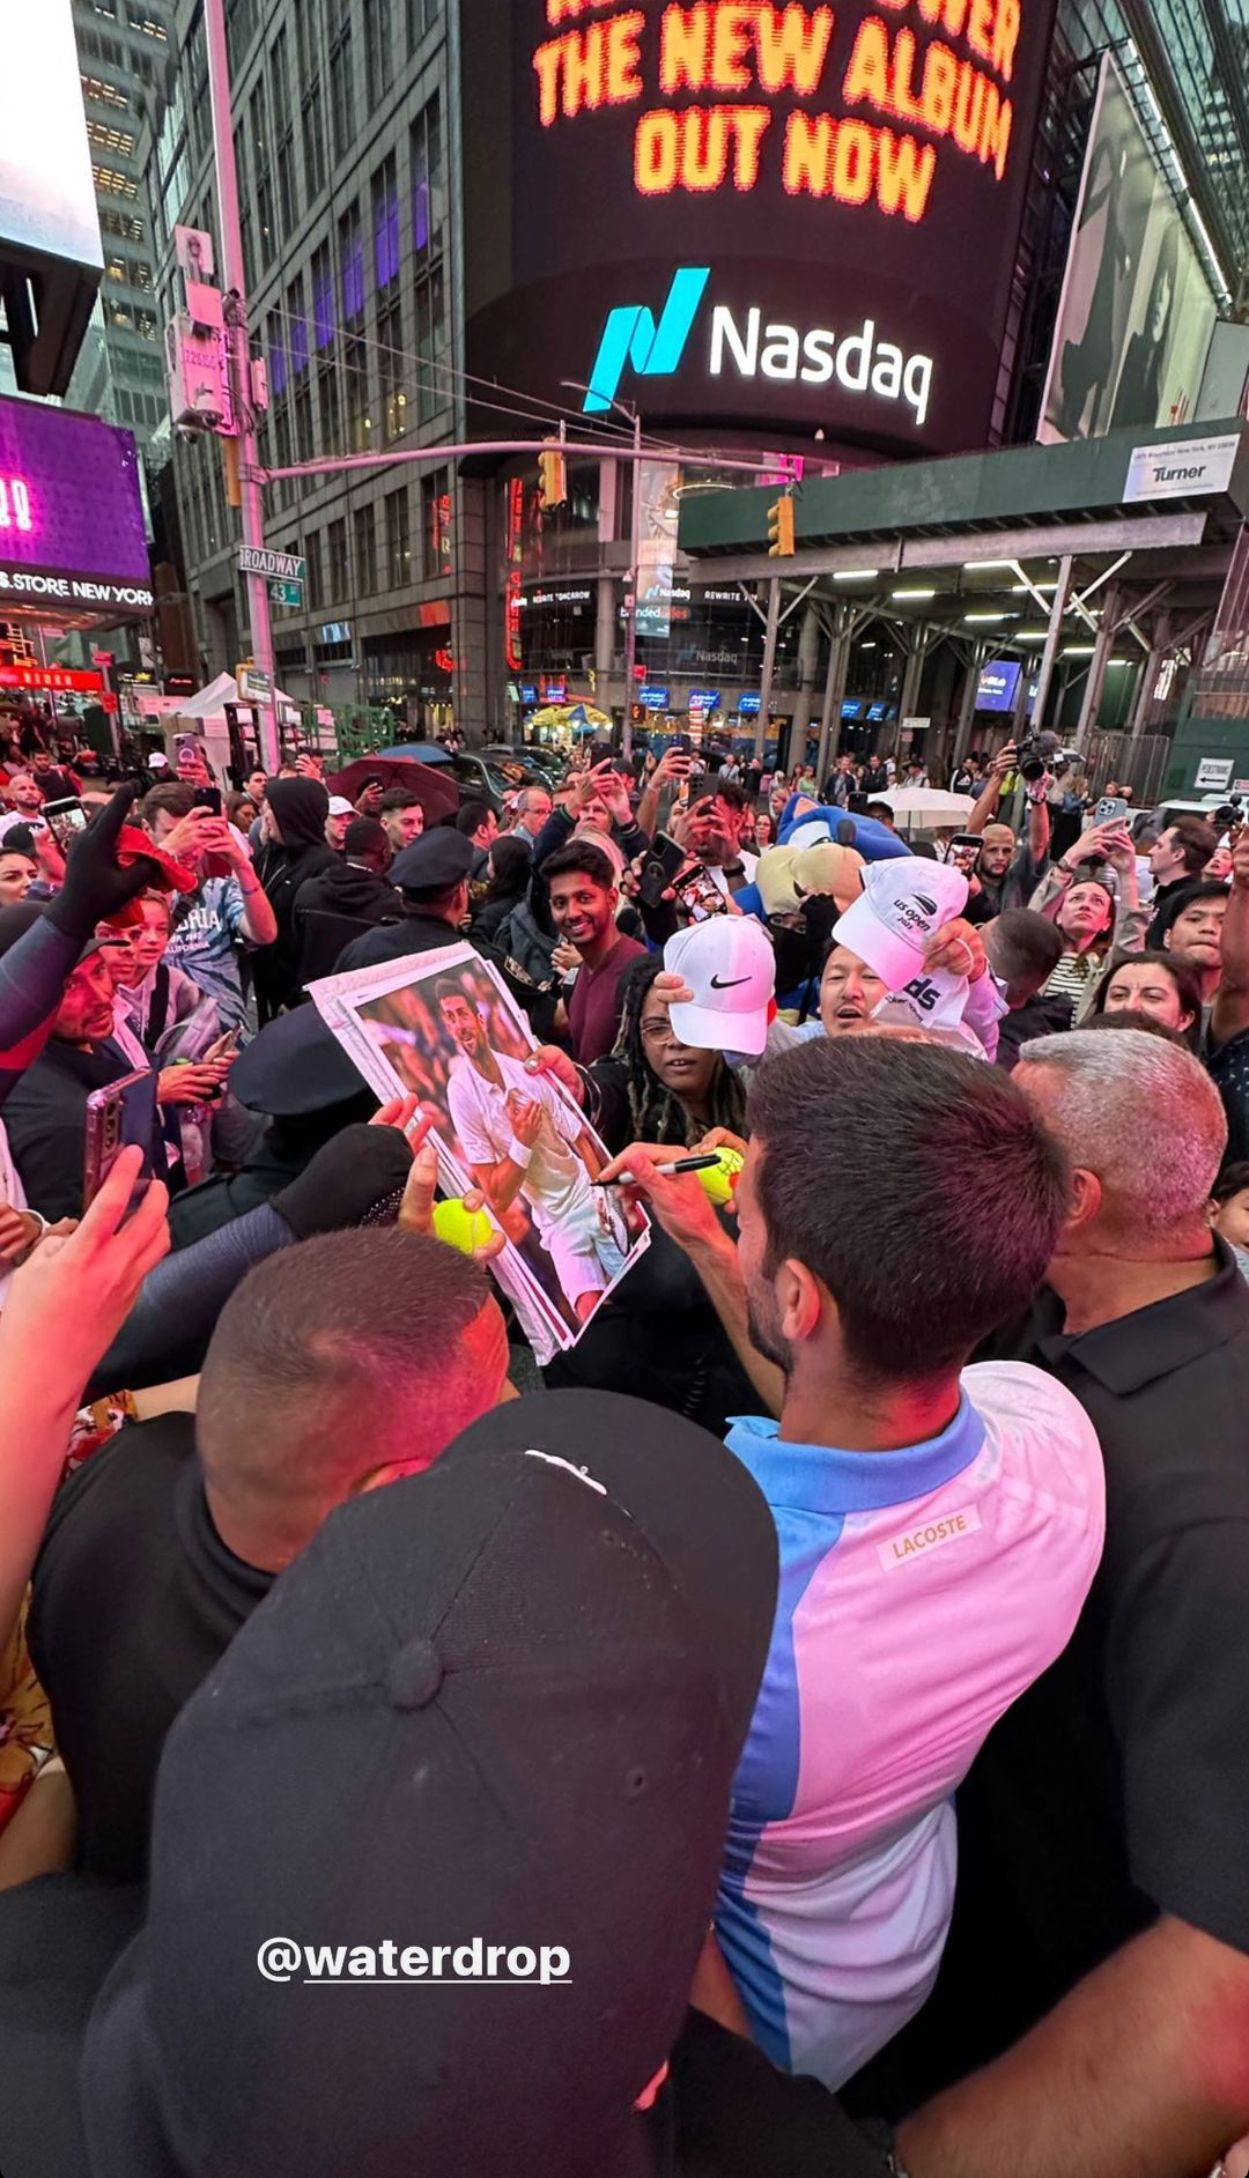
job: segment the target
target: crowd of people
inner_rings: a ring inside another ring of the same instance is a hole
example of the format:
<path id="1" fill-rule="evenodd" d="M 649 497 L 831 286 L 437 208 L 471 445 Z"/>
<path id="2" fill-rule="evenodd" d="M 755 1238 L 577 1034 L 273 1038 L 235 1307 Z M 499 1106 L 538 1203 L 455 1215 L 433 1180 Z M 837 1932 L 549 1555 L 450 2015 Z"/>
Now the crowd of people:
<path id="1" fill-rule="evenodd" d="M 1085 779 L 1001 754 L 965 766 L 969 812 L 955 836 L 905 835 L 889 796 L 924 780 L 839 756 L 824 781 L 669 747 L 628 766 L 603 751 L 449 814 L 419 774 L 330 774 L 309 754 L 221 790 L 194 744 L 114 790 L 33 747 L 28 721 L 11 740 L 0 848 L 0 2157 L 4 2178 L 390 2178 L 419 2169 L 483 2178 L 1207 2178 L 1249 2171 L 1249 1867 L 1240 1824 L 1242 1549 L 1249 1527 L 1249 837 L 1236 815 L 1102 818 Z M 457 943 L 497 978 L 529 1025 L 528 1057 L 497 1049 L 462 969 L 429 968 L 440 1027 L 460 1054 L 449 1102 L 472 1166 L 462 1247 L 440 1238 L 435 1119 L 413 1096 L 381 1107 L 306 991 L 323 976 L 434 956 Z M 522 1212 L 557 1253 L 571 1199 L 608 1195 L 651 1245 L 576 1309 L 580 1334 L 539 1371 L 491 1267 Z M 148 1086 L 147 1128 L 97 1171 L 86 1153 L 94 1097 L 136 1080 Z M 42 808 L 65 798 L 82 814 L 58 839 Z"/>

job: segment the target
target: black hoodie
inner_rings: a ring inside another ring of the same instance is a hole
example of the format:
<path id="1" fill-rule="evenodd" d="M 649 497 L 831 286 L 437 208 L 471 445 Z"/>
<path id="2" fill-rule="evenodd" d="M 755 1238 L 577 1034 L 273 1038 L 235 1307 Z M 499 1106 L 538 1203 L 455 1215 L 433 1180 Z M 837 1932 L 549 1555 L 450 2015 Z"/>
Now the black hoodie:
<path id="1" fill-rule="evenodd" d="M 403 913 L 403 902 L 397 889 L 365 865 L 336 858 L 332 863 L 301 885 L 295 903 L 297 920 L 310 912 L 326 912 L 375 925 L 399 920 Z"/>
<path id="2" fill-rule="evenodd" d="M 257 858 L 256 871 L 273 908 L 278 926 L 277 940 L 255 956 L 255 983 L 259 1012 L 263 1022 L 298 1000 L 301 941 L 295 925 L 295 898 L 301 885 L 331 865 L 336 858 L 324 835 L 330 797 L 325 787 L 315 780 L 282 778 L 270 781 L 267 788 L 268 805 L 281 834 L 281 842 L 266 843 Z"/>

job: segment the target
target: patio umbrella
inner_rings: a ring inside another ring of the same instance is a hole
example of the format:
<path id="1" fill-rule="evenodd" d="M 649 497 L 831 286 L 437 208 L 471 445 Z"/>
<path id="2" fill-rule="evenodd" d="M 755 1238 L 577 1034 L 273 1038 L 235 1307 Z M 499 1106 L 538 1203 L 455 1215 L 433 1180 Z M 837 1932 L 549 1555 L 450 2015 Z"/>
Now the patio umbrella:
<path id="1" fill-rule="evenodd" d="M 422 806 L 427 827 L 454 816 L 459 806 L 459 788 L 450 769 L 436 768 L 410 760 L 372 756 L 358 759 L 337 774 L 327 777 L 326 786 L 330 793 L 344 796 L 354 803 L 368 780 L 379 779 L 384 788 L 401 786 L 414 791 Z"/>

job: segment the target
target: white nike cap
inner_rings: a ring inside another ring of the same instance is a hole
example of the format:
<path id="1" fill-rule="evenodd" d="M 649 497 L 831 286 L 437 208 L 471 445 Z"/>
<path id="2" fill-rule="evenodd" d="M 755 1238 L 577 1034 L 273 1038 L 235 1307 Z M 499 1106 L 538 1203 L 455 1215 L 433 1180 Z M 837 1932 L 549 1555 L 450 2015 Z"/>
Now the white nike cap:
<path id="1" fill-rule="evenodd" d="M 670 938 L 664 949 L 664 969 L 681 975 L 693 994 L 692 1002 L 674 1003 L 670 1009 L 672 1027 L 682 1041 L 694 1047 L 759 1056 L 765 1048 L 775 984 L 775 962 L 772 944 L 761 923 L 746 915 L 722 915 L 688 927 Z"/>
<path id="2" fill-rule="evenodd" d="M 858 955 L 881 977 L 890 992 L 902 989 L 919 973 L 926 945 L 934 933 L 961 914 L 968 896 L 968 879 L 954 867 L 912 856 L 873 863 L 863 871 L 863 892 L 841 916 L 833 928 L 833 939 Z"/>

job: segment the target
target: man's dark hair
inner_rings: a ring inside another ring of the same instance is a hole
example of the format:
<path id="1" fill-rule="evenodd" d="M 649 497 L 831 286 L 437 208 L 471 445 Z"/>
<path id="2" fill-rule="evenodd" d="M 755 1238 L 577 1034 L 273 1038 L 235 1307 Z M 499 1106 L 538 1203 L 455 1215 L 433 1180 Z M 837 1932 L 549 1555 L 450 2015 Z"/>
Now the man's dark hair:
<path id="1" fill-rule="evenodd" d="M 709 776 L 701 783 L 699 791 L 692 796 L 692 806 L 707 800 L 720 800 L 736 812 L 743 812 L 749 807 L 748 798 L 743 788 L 737 781 L 724 779 L 718 776 Z"/>
<path id="2" fill-rule="evenodd" d="M 415 790 L 401 786 L 393 786 L 382 793 L 378 806 L 379 812 L 392 811 L 410 807 L 420 803 L 420 796 Z"/>
<path id="3" fill-rule="evenodd" d="M 763 1150 L 755 1181 L 767 1233 L 767 1271 L 795 1258 L 823 1282 L 838 1307 L 849 1363 L 867 1379 L 922 1379 L 963 1364 L 991 1329 L 1024 1309 L 1041 1283 L 1065 1213 L 1068 1181 L 1063 1157 L 1007 1075 L 972 1057 L 887 1035 L 813 1041 L 762 1066 L 750 1093 L 746 1126 Z"/>
<path id="4" fill-rule="evenodd" d="M 266 1525 L 283 1523 L 284 1507 L 339 1502 L 359 1478 L 388 1463 L 433 1459 L 481 1408 L 471 1383 L 480 1359 L 464 1348 L 463 1337 L 490 1295 L 486 1276 L 469 1258 L 429 1237 L 392 1227 L 336 1232 L 281 1250 L 259 1265 L 237 1286 L 218 1319 L 202 1374 L 196 1425 L 197 1444 L 208 1483 L 239 1512 Z"/>
<path id="5" fill-rule="evenodd" d="M 479 1008 L 479 1002 L 470 990 L 454 976 L 444 975 L 437 979 L 434 988 L 434 1000 L 439 1006 L 444 1000 L 459 998 L 468 1003 L 476 1012 Z"/>
<path id="6" fill-rule="evenodd" d="M 578 873 L 588 876 L 605 890 L 615 889 L 616 880 L 612 864 L 608 856 L 591 842 L 578 840 L 571 842 L 547 858 L 542 865 L 542 876 L 548 883 L 561 874 Z"/>
<path id="7" fill-rule="evenodd" d="M 162 811 L 178 819 L 186 817 L 196 806 L 196 789 L 190 782 L 171 782 L 152 787 L 143 798 L 138 812 L 142 821 L 150 826 L 157 812 Z"/>
<path id="8" fill-rule="evenodd" d="M 1174 833 L 1176 845 L 1182 852 L 1185 870 L 1188 876 L 1197 878 L 1215 853 L 1218 843 L 1218 836 L 1211 824 L 1194 814 L 1184 814 L 1177 817 L 1170 828 Z"/>
<path id="9" fill-rule="evenodd" d="M 462 802 L 454 821 L 456 831 L 470 837 L 491 814 L 490 805 L 483 799 L 471 797 Z"/>
<path id="10" fill-rule="evenodd" d="M 1235 1161 L 1225 1165 L 1220 1172 L 1211 1191 L 1213 1200 L 1221 1205 L 1242 1190 L 1249 1188 L 1249 1161 Z"/>
<path id="11" fill-rule="evenodd" d="M 344 833 L 343 850 L 346 857 L 361 860 L 387 859 L 391 852 L 389 837 L 379 820 L 369 816 L 357 816 L 349 822 Z"/>
<path id="12" fill-rule="evenodd" d="M 1201 901 L 1219 898 L 1226 900 L 1230 897 L 1229 886 L 1220 880 L 1199 878 L 1180 885 L 1163 901 L 1148 929 L 1147 942 L 1151 949 L 1165 949 L 1165 939 L 1187 908 Z"/>
<path id="13" fill-rule="evenodd" d="M 1226 882 L 1218 879 L 1197 878 L 1186 884 L 1172 896 L 1175 903 L 1175 914 L 1172 921 L 1188 907 L 1199 901 L 1217 898 L 1229 899 L 1231 890 Z"/>
<path id="14" fill-rule="evenodd" d="M 1023 989 L 1030 996 L 1045 983 L 1063 955 L 1062 935 L 1050 919 L 1032 910 L 1021 908 L 1004 911 L 992 921 L 985 932 L 985 942 L 992 971 L 1006 987 L 1008 1002 L 1020 1003 L 1018 994 Z"/>
<path id="15" fill-rule="evenodd" d="M 877 820 L 892 825 L 894 813 L 891 806 L 887 801 L 876 800 L 867 803 L 864 813 Z"/>

